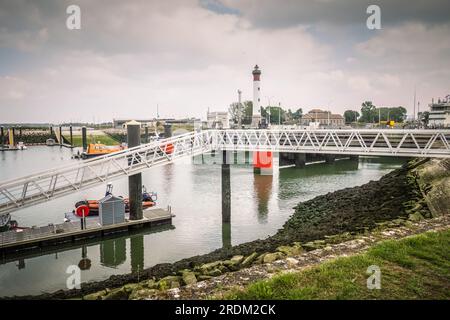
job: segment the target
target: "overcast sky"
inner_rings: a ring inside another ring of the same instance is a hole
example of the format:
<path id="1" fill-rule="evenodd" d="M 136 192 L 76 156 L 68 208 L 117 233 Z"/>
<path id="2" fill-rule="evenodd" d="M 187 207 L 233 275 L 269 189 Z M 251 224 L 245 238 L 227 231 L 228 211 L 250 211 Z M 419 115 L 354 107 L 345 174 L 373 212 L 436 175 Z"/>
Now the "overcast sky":
<path id="1" fill-rule="evenodd" d="M 261 85 L 263 103 L 279 104 L 294 109 L 302 107 L 304 111 L 317 107 L 341 113 L 348 108 L 359 109 L 362 101 L 369 100 L 380 106 L 405 106 L 411 113 L 413 106 L 414 87 L 417 86 L 417 99 L 423 109 L 433 98 L 443 97 L 450 93 L 450 0 L 408 1 L 317 0 L 313 1 L 225 0 L 170 0 L 166 1 L 132 0 L 88 0 L 52 1 L 0 0 L 0 122 L 110 121 L 114 118 L 155 118 L 158 104 L 161 117 L 178 117 L 193 116 L 205 118 L 207 110 L 226 110 L 230 103 L 237 100 L 237 88 L 241 89 L 245 100 L 252 100 L 252 68 L 256 63 L 262 68 Z M 66 29 L 66 9 L 71 3 L 81 7 L 81 30 Z M 381 7 L 381 30 L 369 30 L 366 26 L 367 6 L 375 3 Z"/>

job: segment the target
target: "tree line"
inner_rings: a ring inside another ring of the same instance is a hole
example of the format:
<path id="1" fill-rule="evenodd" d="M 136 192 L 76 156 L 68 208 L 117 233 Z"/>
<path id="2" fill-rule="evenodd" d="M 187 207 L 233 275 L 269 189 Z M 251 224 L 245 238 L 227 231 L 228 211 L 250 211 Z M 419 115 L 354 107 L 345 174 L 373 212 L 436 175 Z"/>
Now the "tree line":
<path id="1" fill-rule="evenodd" d="M 407 110 L 403 106 L 393 107 L 377 107 L 370 101 L 364 101 L 361 106 L 360 113 L 355 110 L 346 110 L 344 113 L 345 122 L 348 123 L 356 122 L 367 123 L 378 123 L 382 121 L 394 121 L 398 123 L 403 123 L 406 119 Z"/>
<path id="2" fill-rule="evenodd" d="M 398 123 L 403 123 L 406 119 L 407 110 L 403 106 L 393 107 L 377 107 L 370 101 L 365 101 L 361 104 L 361 108 L 359 111 L 355 110 L 346 110 L 343 116 L 347 124 L 356 122 L 365 123 L 378 123 L 382 121 L 388 121 L 392 120 Z M 261 116 L 265 119 L 270 119 L 270 124 L 298 123 L 303 116 L 303 112 L 302 108 L 296 108 L 294 112 L 290 109 L 284 109 L 280 106 L 268 106 L 266 107 L 261 107 Z M 241 108 L 242 112 L 241 119 L 243 125 L 249 125 L 252 121 L 252 114 L 253 106 L 252 101 L 244 101 Z M 235 102 L 230 105 L 229 110 L 230 120 L 237 125 L 239 117 L 239 103 Z"/>

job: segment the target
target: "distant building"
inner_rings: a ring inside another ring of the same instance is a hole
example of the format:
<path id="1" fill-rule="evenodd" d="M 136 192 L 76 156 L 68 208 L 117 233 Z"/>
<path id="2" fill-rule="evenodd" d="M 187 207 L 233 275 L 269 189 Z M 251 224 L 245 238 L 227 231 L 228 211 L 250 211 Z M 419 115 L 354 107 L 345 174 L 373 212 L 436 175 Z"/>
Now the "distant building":
<path id="1" fill-rule="evenodd" d="M 158 123 L 162 125 L 169 123 L 170 124 L 184 124 L 193 125 L 197 122 L 201 122 L 201 120 L 196 118 L 186 118 L 182 119 L 166 118 L 156 118 L 152 119 L 113 119 L 113 124 L 114 128 L 118 129 L 122 128 L 126 128 L 126 123 L 132 120 L 133 120 L 140 123 L 141 127 L 142 128 L 143 128 L 147 127 L 152 128 L 156 127 Z"/>
<path id="2" fill-rule="evenodd" d="M 329 111 L 325 111 L 320 109 L 312 109 L 306 114 L 302 116 L 301 120 L 301 124 L 306 126 L 313 122 L 318 123 L 322 126 L 343 126 L 345 122 L 343 116 L 339 114 L 333 114 Z"/>
<path id="3" fill-rule="evenodd" d="M 442 100 L 439 99 L 437 103 L 434 103 L 434 99 L 429 105 L 430 111 L 428 125 L 432 127 L 450 128 L 450 95 L 448 95 Z"/>
<path id="4" fill-rule="evenodd" d="M 209 112 L 208 110 L 207 115 L 207 128 L 212 129 L 225 129 L 230 128 L 230 124 L 229 113 L 227 112 Z"/>
<path id="5" fill-rule="evenodd" d="M 155 126 L 157 121 L 159 121 L 164 124 L 164 120 L 150 119 L 113 119 L 113 127 L 117 129 L 124 128 L 126 128 L 126 123 L 133 120 L 139 123 L 140 123 L 141 127 L 142 128 Z"/>

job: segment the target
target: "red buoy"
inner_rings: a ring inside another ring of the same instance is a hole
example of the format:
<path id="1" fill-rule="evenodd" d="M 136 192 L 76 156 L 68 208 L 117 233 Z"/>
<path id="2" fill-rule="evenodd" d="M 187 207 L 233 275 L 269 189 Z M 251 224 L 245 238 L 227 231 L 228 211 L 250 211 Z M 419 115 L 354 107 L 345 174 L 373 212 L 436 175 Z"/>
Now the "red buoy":
<path id="1" fill-rule="evenodd" d="M 76 208 L 76 215 L 80 217 L 87 217 L 89 214 L 89 207 L 86 205 L 81 205 Z"/>

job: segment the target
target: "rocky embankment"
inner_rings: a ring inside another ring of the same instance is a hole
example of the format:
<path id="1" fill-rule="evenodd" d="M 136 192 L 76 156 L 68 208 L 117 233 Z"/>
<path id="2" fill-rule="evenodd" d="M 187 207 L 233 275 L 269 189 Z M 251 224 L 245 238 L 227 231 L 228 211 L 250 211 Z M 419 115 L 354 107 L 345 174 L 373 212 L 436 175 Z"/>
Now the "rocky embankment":
<path id="1" fill-rule="evenodd" d="M 275 235 L 266 239 L 249 242 L 226 249 L 218 249 L 208 254 L 189 258 L 170 264 L 159 264 L 146 270 L 138 276 L 134 274 L 112 276 L 108 280 L 83 284 L 81 290 L 64 291 L 27 298 L 64 298 L 81 297 L 85 299 L 134 299 L 168 297 L 167 292 L 183 286 L 198 286 L 198 281 L 206 284 L 221 276 L 251 267 L 269 264 L 319 249 L 328 249 L 331 245 L 341 243 L 362 235 L 367 235 L 375 230 L 399 227 L 409 228 L 423 220 L 450 212 L 450 161 L 422 159 L 408 162 L 401 168 L 393 171 L 380 179 L 358 187 L 348 188 L 323 195 L 297 205 L 293 215 Z"/>

